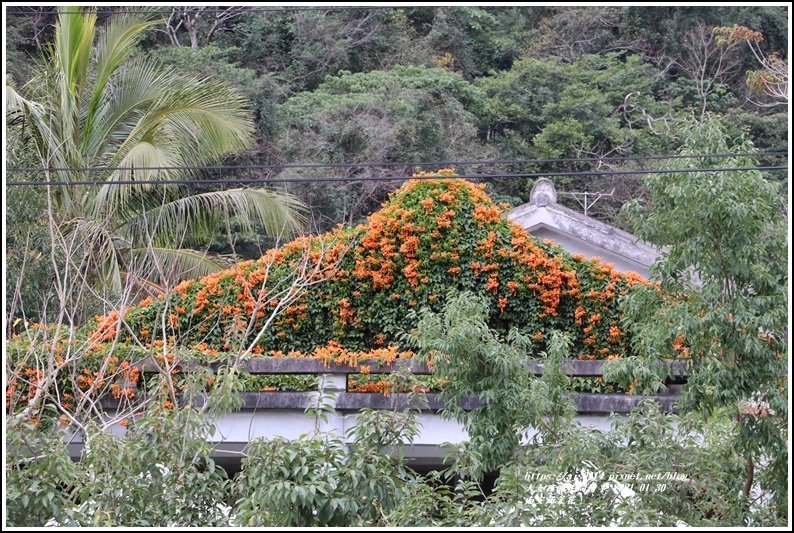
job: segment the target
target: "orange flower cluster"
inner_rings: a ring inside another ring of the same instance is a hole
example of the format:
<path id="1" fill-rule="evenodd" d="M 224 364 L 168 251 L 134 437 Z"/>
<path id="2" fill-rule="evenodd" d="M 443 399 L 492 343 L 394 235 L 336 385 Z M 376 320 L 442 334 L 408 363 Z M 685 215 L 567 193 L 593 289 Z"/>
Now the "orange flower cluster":
<path id="1" fill-rule="evenodd" d="M 382 394 L 387 396 L 394 392 L 408 392 L 401 388 L 395 388 L 395 383 L 386 379 L 382 379 L 375 381 L 359 381 L 352 376 L 348 383 L 348 390 L 351 392 L 356 392 L 375 393 Z M 417 384 L 413 384 L 410 390 L 416 393 L 428 393 L 431 389 Z"/>
<path id="2" fill-rule="evenodd" d="M 524 275 L 522 280 L 527 287 L 535 291 L 539 300 L 545 304 L 541 317 L 550 316 L 556 316 L 563 295 L 576 296 L 578 292 L 578 282 L 576 270 L 568 270 L 564 268 L 561 256 L 549 256 L 521 227 L 511 223 L 510 228 L 513 250 L 509 252 L 509 256 L 518 264 L 525 267 L 530 267 L 530 273 Z"/>
<path id="3" fill-rule="evenodd" d="M 82 372 L 77 378 L 77 383 L 80 390 L 87 391 L 93 389 L 95 392 L 105 386 L 105 382 L 104 375 L 99 372 L 92 372 L 86 368 Z"/>
<path id="4" fill-rule="evenodd" d="M 131 365 L 128 361 L 123 361 L 120 366 L 120 371 L 122 379 L 129 383 L 134 384 L 138 382 L 140 375 L 140 369 L 136 367 Z"/>
<path id="5" fill-rule="evenodd" d="M 341 324 L 344 325 L 352 322 L 352 320 L 355 315 L 355 311 L 351 307 L 349 300 L 345 298 L 339 300 L 339 319 Z"/>
<path id="6" fill-rule="evenodd" d="M 358 392 L 377 393 L 387 395 L 391 393 L 392 383 L 386 380 L 380 380 L 375 382 L 367 382 L 363 383 L 351 382 L 348 387 L 350 392 Z"/>
<path id="7" fill-rule="evenodd" d="M 496 223 L 501 221 L 501 210 L 495 206 L 490 207 L 480 204 L 475 206 L 473 214 L 474 220 L 481 224 Z"/>
<path id="8" fill-rule="evenodd" d="M 192 349 L 203 352 L 208 355 L 212 357 L 218 356 L 220 353 L 218 350 L 210 348 L 206 343 L 202 342 L 194 345 Z"/>
<path id="9" fill-rule="evenodd" d="M 319 347 L 314 350 L 308 355 L 301 352 L 290 352 L 289 357 L 304 357 L 321 359 L 326 366 L 335 365 L 341 366 L 345 365 L 350 366 L 358 366 L 358 360 L 375 360 L 384 365 L 390 365 L 397 359 L 402 359 L 414 357 L 414 352 L 407 350 L 401 351 L 398 346 L 393 345 L 386 348 L 381 348 L 368 351 L 359 351 L 349 350 L 345 348 L 337 341 L 331 340 L 325 346 Z"/>
<path id="10" fill-rule="evenodd" d="M 107 316 L 98 315 L 94 317 L 98 324 L 94 332 L 91 336 L 90 340 L 100 342 L 114 339 L 119 329 L 119 315 L 117 311 L 111 311 Z"/>
<path id="11" fill-rule="evenodd" d="M 111 391 L 114 398 L 118 400 L 122 398 L 131 399 L 135 397 L 135 389 L 122 387 L 119 383 L 112 383 L 111 386 Z"/>
<path id="12" fill-rule="evenodd" d="M 684 335 L 678 335 L 672 344 L 675 351 L 678 356 L 685 358 L 689 358 L 690 354 L 689 349 L 685 344 L 686 339 Z"/>

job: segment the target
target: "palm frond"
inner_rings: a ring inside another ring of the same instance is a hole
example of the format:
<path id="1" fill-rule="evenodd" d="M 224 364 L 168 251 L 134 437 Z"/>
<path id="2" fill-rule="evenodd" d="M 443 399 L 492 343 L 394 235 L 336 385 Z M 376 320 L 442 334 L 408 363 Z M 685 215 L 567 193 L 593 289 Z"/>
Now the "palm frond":
<path id="1" fill-rule="evenodd" d="M 6 111 L 7 117 L 13 113 L 24 112 L 29 113 L 34 116 L 41 118 L 44 116 L 45 112 L 43 105 L 26 99 L 17 92 L 10 84 L 6 83 Z"/>
<path id="2" fill-rule="evenodd" d="M 10 85 L 6 83 L 6 121 L 13 124 L 17 120 L 25 122 L 25 125 L 32 129 L 33 136 L 36 142 L 36 146 L 40 156 L 47 153 L 53 137 L 47 118 L 46 108 L 41 104 L 27 99 L 22 96 Z"/>
<path id="3" fill-rule="evenodd" d="M 197 250 L 147 246 L 130 250 L 130 265 L 129 272 L 139 278 L 144 279 L 150 284 L 155 284 L 160 286 L 186 279 L 198 278 L 227 268 L 217 259 Z"/>
<path id="4" fill-rule="evenodd" d="M 11 124 L 18 120 L 24 124 L 24 130 L 32 138 L 35 151 L 41 163 L 45 167 L 63 168 L 67 165 L 67 161 L 64 157 L 64 151 L 56 133 L 52 131 L 48 110 L 43 104 L 29 100 L 20 95 L 14 88 L 6 84 L 6 120 Z M 17 140 L 9 127 L 10 144 L 27 142 L 26 138 Z M 60 178 L 69 179 L 65 173 L 61 173 Z"/>
<path id="5" fill-rule="evenodd" d="M 59 150 L 63 155 L 63 159 L 74 165 L 82 166 L 83 160 L 79 156 L 79 140 L 82 134 L 81 125 L 81 103 L 84 90 L 89 83 L 88 76 L 92 55 L 95 32 L 96 13 L 83 13 L 81 7 L 67 7 L 60 9 L 53 46 L 48 49 L 49 70 L 46 74 L 47 90 L 49 97 L 46 104 L 53 133 L 61 142 Z"/>
<path id="6" fill-rule="evenodd" d="M 127 225 L 126 230 L 133 240 L 137 241 L 148 235 L 158 243 L 178 242 L 188 234 L 197 238 L 210 238 L 217 234 L 224 214 L 234 218 L 245 230 L 254 230 L 259 224 L 269 236 L 288 236 L 297 232 L 305 223 L 305 207 L 297 198 L 289 194 L 262 189 L 229 189 L 231 190 L 209 192 L 176 199 L 150 210 Z"/>
<path id="7" fill-rule="evenodd" d="M 168 132 L 183 140 L 181 145 L 190 151 L 183 151 L 183 159 L 201 164 L 218 159 L 223 156 L 252 146 L 254 133 L 250 110 L 246 107 L 244 98 L 228 85 L 217 80 L 187 79 L 170 95 L 174 100 L 170 102 L 164 102 L 168 109 L 163 126 Z"/>
<path id="8" fill-rule="evenodd" d="M 73 237 L 73 241 L 85 252 L 82 268 L 88 276 L 97 278 L 100 286 L 108 287 L 115 291 L 122 291 L 122 267 L 119 262 L 119 257 L 117 252 L 116 239 L 108 230 L 107 226 L 100 221 L 88 218 L 80 218 L 69 221 L 64 227 L 65 234 Z"/>
<path id="9" fill-rule="evenodd" d="M 111 78 L 128 58 L 133 54 L 136 45 L 145 31 L 157 23 L 150 15 L 138 15 L 124 14 L 113 17 L 108 23 L 103 34 L 99 37 L 96 47 L 96 78 L 92 88 L 91 97 L 85 117 L 84 130 L 91 134 L 95 122 L 99 117 L 97 111 L 103 98 L 108 90 L 108 84 Z M 84 149 L 90 140 L 91 135 L 85 135 L 82 140 Z"/>
<path id="10" fill-rule="evenodd" d="M 109 177 L 92 198 L 91 212 L 96 216 L 105 216 L 120 219 L 127 218 L 125 211 L 129 209 L 139 209 L 142 204 L 138 201 L 131 203 L 133 194 L 147 195 L 151 190 L 152 185 L 146 185 L 147 181 L 172 178 L 176 171 L 159 170 L 152 167 L 167 167 L 181 165 L 181 160 L 173 160 L 173 150 L 169 149 L 170 145 L 168 141 L 160 142 L 156 139 L 145 139 L 131 148 L 124 158 L 119 163 L 120 169 L 111 172 Z M 120 181 L 136 181 L 142 184 L 116 183 Z"/>
<path id="11" fill-rule="evenodd" d="M 118 149 L 138 124 L 145 113 L 169 86 L 168 75 L 153 62 L 143 59 L 128 62 L 115 73 L 111 84 L 113 89 L 108 88 L 102 93 L 102 97 L 94 113 L 96 117 L 85 137 L 87 141 L 84 150 L 88 157 L 107 162 L 113 166 L 112 157 L 121 158 L 124 154 L 117 154 Z"/>
<path id="12" fill-rule="evenodd" d="M 52 131 L 46 110 L 41 104 L 27 100 L 19 95 L 12 87 L 6 85 L 7 121 L 7 136 L 9 148 L 9 157 L 15 152 L 20 154 L 33 155 L 37 158 L 37 165 L 41 165 L 45 170 L 41 173 L 30 174 L 27 178 L 39 181 L 67 181 L 72 177 L 64 170 L 52 171 L 45 169 L 52 168 L 66 168 L 68 164 L 65 158 L 68 151 L 61 149 L 57 134 Z M 60 185 L 56 187 L 51 198 L 56 208 L 73 213 L 75 204 L 80 202 L 73 197 L 73 192 L 69 186 Z"/>
<path id="13" fill-rule="evenodd" d="M 145 110 L 130 129 L 109 164 L 119 161 L 132 147 L 145 138 L 173 139 L 173 145 L 179 149 L 178 157 L 193 164 L 203 164 L 217 160 L 230 153 L 238 152 L 251 146 L 254 140 L 252 119 L 243 98 L 226 84 L 218 81 L 191 79 L 177 79 L 172 76 L 162 80 L 163 86 L 160 98 Z"/>
<path id="14" fill-rule="evenodd" d="M 67 6 L 59 12 L 55 41 L 55 59 L 59 65 L 59 69 L 65 76 L 65 81 L 71 93 L 75 95 L 80 87 L 87 81 L 88 68 L 91 61 L 95 32 L 96 12 L 82 12 L 82 8 L 77 6 Z"/>

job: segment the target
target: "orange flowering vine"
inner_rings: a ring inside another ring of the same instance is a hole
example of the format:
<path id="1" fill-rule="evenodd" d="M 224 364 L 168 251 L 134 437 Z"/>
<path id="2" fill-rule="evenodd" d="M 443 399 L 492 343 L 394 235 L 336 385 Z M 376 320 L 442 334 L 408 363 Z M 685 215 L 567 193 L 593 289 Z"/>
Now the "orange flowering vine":
<path id="1" fill-rule="evenodd" d="M 568 331 L 574 339 L 574 356 L 605 358 L 612 354 L 625 355 L 630 349 L 629 333 L 621 330 L 617 299 L 637 283 L 648 284 L 637 274 L 617 272 L 610 264 L 563 251 L 556 243 L 540 241 L 504 217 L 506 206 L 495 204 L 487 194 L 485 185 L 454 178 L 453 169 L 442 169 L 437 172 L 421 172 L 393 193 L 381 208 L 356 227 L 338 227 L 322 235 L 301 237 L 279 248 L 267 251 L 259 260 L 242 262 L 227 270 L 180 284 L 169 295 L 143 300 L 139 306 L 121 312 L 127 325 L 140 341 L 156 347 L 162 313 L 171 327 L 168 349 L 185 345 L 214 358 L 235 346 L 249 346 L 272 313 L 277 313 L 251 351 L 258 356 L 297 354 L 334 363 L 353 364 L 383 349 L 386 360 L 406 351 L 396 333 L 411 330 L 410 311 L 427 306 L 439 310 L 449 289 L 467 290 L 486 296 L 492 304 L 492 318 L 499 327 L 541 332 L 553 328 Z M 119 328 L 120 315 L 112 313 L 98 318 L 93 336 L 99 344 L 118 337 L 121 342 L 134 341 L 126 328 Z M 298 293 L 280 292 L 298 276 L 308 283 Z"/>

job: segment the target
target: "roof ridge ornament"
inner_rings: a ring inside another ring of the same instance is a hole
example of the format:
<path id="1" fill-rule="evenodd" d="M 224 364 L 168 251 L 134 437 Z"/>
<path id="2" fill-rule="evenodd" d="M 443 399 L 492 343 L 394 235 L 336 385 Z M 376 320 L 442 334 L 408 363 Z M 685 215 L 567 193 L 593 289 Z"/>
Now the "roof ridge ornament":
<path id="1" fill-rule="evenodd" d="M 530 204 L 540 206 L 544 206 L 557 203 L 557 193 L 552 181 L 547 178 L 539 178 L 534 185 L 530 195 Z"/>

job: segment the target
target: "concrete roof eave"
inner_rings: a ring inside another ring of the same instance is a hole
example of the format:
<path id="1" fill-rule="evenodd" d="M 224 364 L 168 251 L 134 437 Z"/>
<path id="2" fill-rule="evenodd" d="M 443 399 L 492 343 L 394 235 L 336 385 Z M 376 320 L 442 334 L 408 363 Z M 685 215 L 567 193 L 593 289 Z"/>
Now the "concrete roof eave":
<path id="1" fill-rule="evenodd" d="M 554 233 L 559 233 L 582 241 L 648 267 L 653 264 L 659 254 L 658 249 L 633 235 L 617 228 L 599 221 L 558 204 L 552 204 L 544 206 L 525 204 L 509 211 L 506 217 L 525 228 L 530 234 L 541 228 L 545 228 Z"/>
<path id="2" fill-rule="evenodd" d="M 546 235 L 553 240 L 555 235 L 559 235 L 562 241 L 577 243 L 591 252 L 587 254 L 591 257 L 599 255 L 606 260 L 612 256 L 630 265 L 635 265 L 646 271 L 656 261 L 660 252 L 658 248 L 625 231 L 568 208 L 557 203 L 557 194 L 552 182 L 542 177 L 536 183 L 531 194 L 530 202 L 516 207 L 506 213 L 507 218 L 525 228 L 529 233 Z M 602 249 L 604 254 L 598 254 Z"/>

